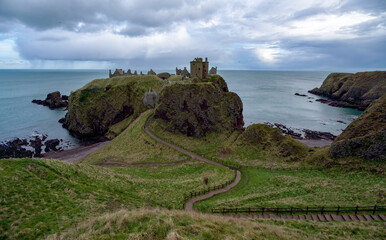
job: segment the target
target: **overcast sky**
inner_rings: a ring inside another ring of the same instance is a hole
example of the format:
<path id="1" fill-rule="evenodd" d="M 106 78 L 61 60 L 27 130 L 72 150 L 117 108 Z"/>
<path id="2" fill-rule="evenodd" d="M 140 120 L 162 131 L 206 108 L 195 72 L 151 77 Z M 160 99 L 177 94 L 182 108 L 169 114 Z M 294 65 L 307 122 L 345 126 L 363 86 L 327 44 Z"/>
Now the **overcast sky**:
<path id="1" fill-rule="evenodd" d="M 346 70 L 351 71 L 374 70 L 386 70 L 386 0 L 246 0 L 240 1 L 226 0 L 165 0 L 161 1 L 141 0 L 0 0 L 0 68 L 93 68 L 172 69 L 185 66 L 195 57 L 208 57 L 211 65 L 216 65 L 221 69 L 292 70 Z"/>

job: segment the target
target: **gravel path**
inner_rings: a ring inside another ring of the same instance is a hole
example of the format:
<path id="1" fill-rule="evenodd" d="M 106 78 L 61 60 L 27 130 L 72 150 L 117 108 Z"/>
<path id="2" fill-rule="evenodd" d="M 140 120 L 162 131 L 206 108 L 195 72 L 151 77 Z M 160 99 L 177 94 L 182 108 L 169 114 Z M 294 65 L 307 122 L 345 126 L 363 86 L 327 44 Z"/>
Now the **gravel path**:
<path id="1" fill-rule="evenodd" d="M 58 159 L 69 162 L 75 162 L 83 158 L 84 158 L 91 153 L 95 152 L 95 151 L 109 143 L 111 141 L 104 141 L 106 142 L 101 142 L 97 143 L 87 146 L 81 146 L 73 149 L 55 152 L 53 151 L 43 154 L 42 158 L 49 159 Z"/>

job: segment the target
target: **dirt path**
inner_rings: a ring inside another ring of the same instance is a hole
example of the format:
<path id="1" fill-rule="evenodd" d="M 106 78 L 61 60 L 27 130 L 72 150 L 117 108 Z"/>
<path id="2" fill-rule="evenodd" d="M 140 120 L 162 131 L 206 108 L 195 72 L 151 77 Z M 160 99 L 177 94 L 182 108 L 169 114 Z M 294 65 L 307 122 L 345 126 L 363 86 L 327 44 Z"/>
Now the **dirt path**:
<path id="1" fill-rule="evenodd" d="M 236 173 L 236 177 L 234 182 L 227 186 L 225 188 L 210 192 L 204 195 L 193 198 L 189 200 L 188 201 L 185 206 L 185 210 L 188 211 L 193 211 L 193 204 L 197 202 L 202 200 L 207 199 L 217 194 L 223 193 L 228 191 L 232 188 L 236 186 L 240 181 L 241 177 L 241 175 L 240 171 L 237 171 Z"/>
<path id="2" fill-rule="evenodd" d="M 109 143 L 109 141 L 104 141 L 106 142 L 101 142 L 97 143 L 87 146 L 81 146 L 73 149 L 55 152 L 50 152 L 43 154 L 42 158 L 49 159 L 58 159 L 69 162 L 75 162 L 85 157 L 91 153 L 95 151 Z"/>
<path id="3" fill-rule="evenodd" d="M 230 168 L 226 166 L 216 162 L 209 160 L 198 155 L 183 149 L 172 144 L 164 141 L 153 134 L 149 131 L 148 126 L 150 119 L 149 117 L 145 124 L 144 129 L 147 134 L 154 139 L 160 143 L 170 147 L 176 150 L 189 156 L 193 159 L 196 159 L 213 165 L 229 169 Z M 234 182 L 222 189 L 210 192 L 204 195 L 193 198 L 188 201 L 185 206 L 185 210 L 188 211 L 193 211 L 193 204 L 197 202 L 211 197 L 217 194 L 222 193 L 228 191 L 239 183 L 241 179 L 241 175 L 240 171 L 237 170 L 236 175 Z"/>
<path id="4" fill-rule="evenodd" d="M 192 161 L 192 159 L 187 159 L 189 160 L 184 160 L 172 162 L 144 162 L 134 163 L 128 164 L 130 163 L 112 161 L 108 161 L 98 164 L 100 166 L 106 167 L 110 166 L 123 167 L 128 167 L 139 166 L 137 167 L 146 166 L 162 166 L 169 165 L 167 166 L 173 165 L 177 165 L 185 163 Z"/>

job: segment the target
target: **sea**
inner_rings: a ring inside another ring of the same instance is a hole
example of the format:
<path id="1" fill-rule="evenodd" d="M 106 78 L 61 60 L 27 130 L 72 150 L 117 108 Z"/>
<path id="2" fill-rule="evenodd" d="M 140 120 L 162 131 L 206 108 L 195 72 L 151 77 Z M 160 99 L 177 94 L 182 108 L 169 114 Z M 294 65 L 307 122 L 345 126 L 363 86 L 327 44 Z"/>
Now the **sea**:
<path id="1" fill-rule="evenodd" d="M 245 126 L 255 123 L 279 123 L 298 131 L 305 129 L 328 132 L 337 135 L 351 122 L 360 115 L 361 111 L 345 108 L 334 107 L 314 101 L 320 97 L 308 93 L 307 91 L 320 86 L 330 72 L 302 71 L 256 71 L 234 70 L 224 70 L 218 72 L 228 83 L 229 90 L 238 94 L 242 100 Z M 59 90 L 62 94 L 68 95 L 73 91 L 83 86 L 95 78 L 108 78 L 108 70 L 0 70 L 0 141 L 9 140 L 16 138 L 31 138 L 45 135 L 50 139 L 56 138 L 63 139 L 61 146 L 65 149 L 73 148 L 79 145 L 79 141 L 70 135 L 67 130 L 62 127 L 58 120 L 66 115 L 65 109 L 51 110 L 47 107 L 31 103 L 33 99 L 45 99 L 48 93 Z M 306 94 L 307 97 L 296 96 L 295 93 Z"/>

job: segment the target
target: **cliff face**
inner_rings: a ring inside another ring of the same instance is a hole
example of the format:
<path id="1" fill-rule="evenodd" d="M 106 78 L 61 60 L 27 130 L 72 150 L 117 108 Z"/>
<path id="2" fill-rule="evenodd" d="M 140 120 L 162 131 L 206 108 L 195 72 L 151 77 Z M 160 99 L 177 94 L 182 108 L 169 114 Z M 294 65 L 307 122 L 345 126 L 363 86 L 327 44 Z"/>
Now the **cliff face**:
<path id="1" fill-rule="evenodd" d="M 228 91 L 227 83 L 218 75 L 212 75 L 208 79 L 200 80 L 195 79 L 194 83 L 182 84 L 174 84 L 166 87 L 161 91 L 158 104 L 155 111 L 155 118 L 162 120 L 164 128 L 171 132 L 179 131 L 188 136 L 200 137 L 211 131 L 226 131 L 231 132 L 235 130 L 242 130 L 244 125 L 242 112 L 243 108 L 241 100 L 237 94 Z"/>
<path id="2" fill-rule="evenodd" d="M 377 100 L 368 108 L 355 120 L 336 138 L 330 148 L 330 157 L 339 157 L 354 156 L 363 157 L 367 159 L 386 159 L 386 92 L 381 98 Z"/>
<path id="3" fill-rule="evenodd" d="M 375 100 L 381 97 L 386 91 L 386 71 L 377 71 L 373 72 L 360 72 L 355 74 L 345 73 L 331 73 L 325 80 L 320 88 L 315 88 L 309 92 L 317 95 L 324 96 L 336 101 L 338 106 L 357 108 L 361 110 L 365 109 Z"/>
<path id="4" fill-rule="evenodd" d="M 98 79 L 91 82 L 80 89 L 70 93 L 68 111 L 65 118 L 64 126 L 79 138 L 86 138 L 102 136 L 108 131 L 109 127 L 132 115 L 135 117 L 147 109 L 143 102 L 144 94 L 151 88 L 156 91 L 159 91 L 164 81 L 155 76 L 129 76 L 125 77 L 120 77 L 105 79 Z"/>

